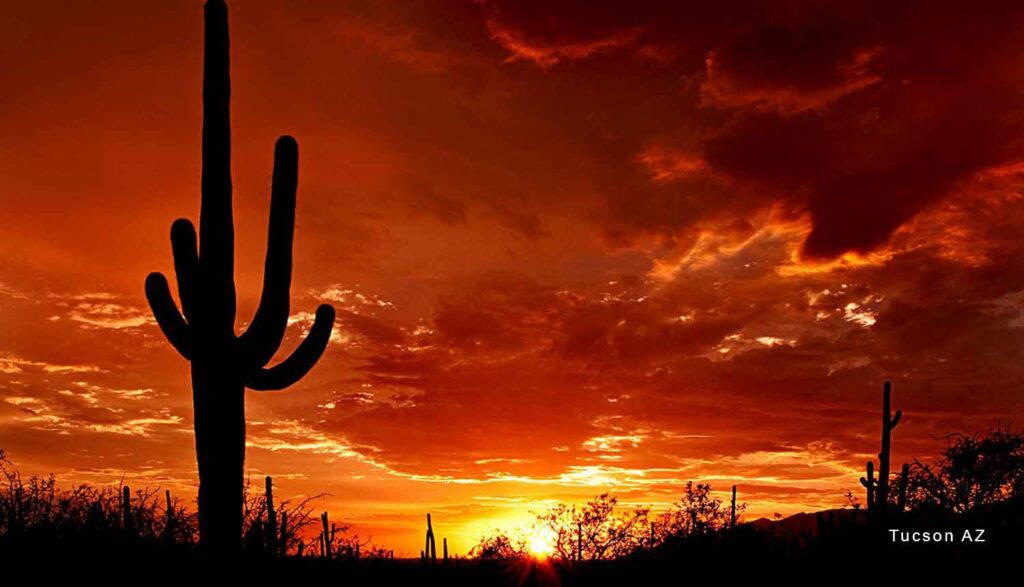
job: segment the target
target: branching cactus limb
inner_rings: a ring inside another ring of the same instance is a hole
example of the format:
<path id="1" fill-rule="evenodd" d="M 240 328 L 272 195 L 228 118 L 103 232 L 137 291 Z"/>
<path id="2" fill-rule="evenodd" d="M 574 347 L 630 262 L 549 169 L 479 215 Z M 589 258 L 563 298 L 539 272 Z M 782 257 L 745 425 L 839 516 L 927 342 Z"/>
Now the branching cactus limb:
<path id="1" fill-rule="evenodd" d="M 171 241 L 181 309 L 174 303 L 166 277 L 152 272 L 146 280 L 146 294 L 157 322 L 172 346 L 191 363 L 195 435 L 200 484 L 198 497 L 200 542 L 204 550 L 234 551 L 239 548 L 242 523 L 242 493 L 245 446 L 244 390 L 281 390 L 299 381 L 317 363 L 328 343 L 336 314 L 330 305 L 320 305 L 308 336 L 290 356 L 271 368 L 266 367 L 282 342 L 288 318 L 299 147 L 293 138 L 284 135 L 276 143 L 271 193 L 271 208 L 263 289 L 256 314 L 245 334 L 235 335 L 234 235 L 232 211 L 229 50 L 227 8 L 223 0 L 208 0 L 205 7 L 201 203 L 199 235 L 190 221 L 181 218 L 172 224 Z"/>

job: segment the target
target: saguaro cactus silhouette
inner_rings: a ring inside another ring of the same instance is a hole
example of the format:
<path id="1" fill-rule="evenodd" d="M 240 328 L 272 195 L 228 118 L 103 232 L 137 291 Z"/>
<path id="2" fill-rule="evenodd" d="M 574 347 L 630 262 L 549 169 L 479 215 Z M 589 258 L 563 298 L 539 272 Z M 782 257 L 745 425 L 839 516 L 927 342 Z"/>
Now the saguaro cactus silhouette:
<path id="1" fill-rule="evenodd" d="M 876 482 L 874 476 L 874 463 L 871 461 L 866 461 L 866 476 L 860 478 L 860 483 L 866 488 L 866 500 L 865 507 L 870 510 L 873 506 L 875 499 Z"/>
<path id="2" fill-rule="evenodd" d="M 860 478 L 867 491 L 867 508 L 882 514 L 889 509 L 889 488 L 891 441 L 892 430 L 900 423 L 902 416 L 902 410 L 896 410 L 895 415 L 891 414 L 891 395 L 892 385 L 890 381 L 885 381 L 883 387 L 883 398 L 880 452 L 878 454 L 878 477 L 876 481 L 872 475 L 873 463 L 869 461 L 866 465 L 867 473 L 866 478 Z"/>
<path id="3" fill-rule="evenodd" d="M 122 525 L 124 530 L 129 533 L 134 532 L 134 523 L 131 502 L 131 492 L 129 486 L 125 485 L 122 489 L 120 504 L 121 508 Z"/>
<path id="4" fill-rule="evenodd" d="M 737 516 L 736 500 L 737 492 L 737 485 L 732 485 L 731 505 L 730 516 L 730 528 L 736 528 Z"/>
<path id="5" fill-rule="evenodd" d="M 891 393 L 892 385 L 891 381 L 885 381 L 883 388 L 883 407 L 881 416 L 882 420 L 881 430 L 882 436 L 879 457 L 878 485 L 875 497 L 878 509 L 885 511 L 888 507 L 888 496 L 890 469 L 891 437 L 892 431 L 900 422 L 902 415 L 902 410 L 896 410 L 895 415 L 891 415 Z"/>
<path id="6" fill-rule="evenodd" d="M 429 562 L 436 562 L 436 545 L 434 533 L 432 527 L 431 515 L 428 512 L 427 517 L 427 528 L 425 542 L 425 556 Z"/>
<path id="7" fill-rule="evenodd" d="M 235 334 L 234 238 L 230 165 L 230 94 L 228 16 L 224 0 L 208 0 L 205 6 L 201 202 L 198 248 L 196 230 L 187 219 L 176 220 L 171 227 L 171 244 L 182 312 L 178 310 L 163 274 L 151 273 L 146 280 L 146 294 L 158 324 L 173 347 L 191 363 L 195 438 L 200 484 L 198 493 L 200 544 L 205 550 L 233 550 L 239 547 L 242 522 L 242 497 L 245 433 L 244 388 L 258 390 L 281 390 L 300 380 L 320 358 L 329 340 L 335 314 L 331 305 L 321 305 L 308 335 L 291 356 L 271 368 L 266 367 L 282 342 L 288 318 L 298 159 L 297 142 L 285 135 L 276 142 L 271 192 L 271 207 L 263 289 L 258 309 L 245 334 Z"/>

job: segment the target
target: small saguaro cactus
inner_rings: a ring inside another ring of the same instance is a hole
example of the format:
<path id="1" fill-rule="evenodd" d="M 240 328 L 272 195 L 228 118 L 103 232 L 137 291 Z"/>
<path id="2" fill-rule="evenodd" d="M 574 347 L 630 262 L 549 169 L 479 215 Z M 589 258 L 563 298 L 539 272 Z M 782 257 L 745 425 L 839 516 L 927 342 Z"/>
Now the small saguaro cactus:
<path id="1" fill-rule="evenodd" d="M 165 508 L 165 518 L 164 539 L 169 543 L 173 543 L 175 539 L 174 537 L 174 533 L 176 522 L 174 515 L 174 509 L 170 491 L 165 489 L 166 510 Z"/>
<path id="2" fill-rule="evenodd" d="M 321 537 L 321 556 L 328 559 L 332 558 L 332 547 L 335 536 L 335 526 L 329 523 L 329 517 L 328 512 L 324 511 L 321 515 L 322 530 Z"/>
<path id="3" fill-rule="evenodd" d="M 861 477 L 860 482 L 866 489 L 866 502 L 865 507 L 870 510 L 874 502 L 875 496 L 876 482 L 874 478 L 874 465 L 872 461 L 866 461 L 866 477 Z"/>
<path id="4" fill-rule="evenodd" d="M 425 546 L 425 552 L 429 562 L 436 562 L 437 557 L 436 554 L 436 544 L 434 534 L 432 527 L 431 515 L 428 512 L 427 517 L 427 526 Z"/>
<path id="5" fill-rule="evenodd" d="M 122 489 L 121 499 L 120 501 L 123 530 L 130 533 L 134 531 L 134 522 L 131 501 L 131 494 L 129 486 L 125 485 Z"/>
<path id="6" fill-rule="evenodd" d="M 736 513 L 737 511 L 736 506 L 737 486 L 732 484 L 731 508 L 730 519 L 730 528 L 736 528 L 737 517 Z"/>
<path id="7" fill-rule="evenodd" d="M 264 283 L 258 308 L 245 333 L 235 335 L 234 232 L 232 210 L 228 12 L 224 0 L 208 0 L 205 6 L 201 198 L 199 235 L 190 220 L 176 219 L 171 228 L 171 240 L 181 311 L 177 308 L 164 275 L 152 272 L 146 279 L 146 295 L 157 322 L 171 345 L 191 364 L 195 439 L 199 478 L 198 498 L 200 545 L 206 551 L 234 551 L 239 548 L 243 518 L 243 471 L 245 452 L 245 390 L 281 390 L 299 381 L 319 360 L 329 340 L 335 316 L 332 306 L 321 305 L 308 335 L 289 358 L 270 368 L 266 367 L 279 348 L 288 322 L 299 151 L 295 140 L 287 135 L 279 138 L 275 147 Z"/>

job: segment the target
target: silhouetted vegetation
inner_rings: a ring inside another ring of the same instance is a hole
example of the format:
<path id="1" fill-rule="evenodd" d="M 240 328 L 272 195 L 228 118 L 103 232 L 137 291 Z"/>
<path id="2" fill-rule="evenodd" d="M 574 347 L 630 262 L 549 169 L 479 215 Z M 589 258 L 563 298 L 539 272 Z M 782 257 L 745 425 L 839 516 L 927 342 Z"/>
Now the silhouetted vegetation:
<path id="1" fill-rule="evenodd" d="M 4 453 L 0 450 L 0 470 L 3 486 L 0 496 L 0 536 L 6 544 L 22 541 L 32 543 L 49 543 L 72 542 L 92 538 L 105 538 L 189 546 L 195 543 L 196 531 L 195 517 L 178 498 L 157 490 L 143 489 L 132 492 L 128 486 L 103 487 L 81 484 L 69 489 L 60 488 L 53 476 L 24 478 Z"/>
<path id="2" fill-rule="evenodd" d="M 425 545 L 418 559 L 395 559 L 393 552 L 351 533 L 349 526 L 331 521 L 327 512 L 313 516 L 310 497 L 297 502 L 275 498 L 272 478 L 266 477 L 262 493 L 244 484 L 242 550 L 252 563 L 295 571 L 291 564 L 332 564 L 335 572 L 357 580 L 413 581 L 465 585 L 549 584 L 553 577 L 565 585 L 613 584 L 675 572 L 680 560 L 700 560 L 708 564 L 724 564 L 741 555 L 747 562 L 799 561 L 805 566 L 840 564 L 852 555 L 927 560 L 936 556 L 958 559 L 994 560 L 1020 547 L 1024 515 L 1024 435 L 1000 428 L 981 435 L 958 434 L 948 437 L 946 449 L 933 461 L 916 460 L 895 477 L 898 489 L 887 501 L 905 504 L 869 516 L 855 508 L 748 521 L 740 519 L 747 505 L 734 499 L 723 503 L 706 483 L 688 482 L 678 501 L 659 511 L 645 506 L 623 506 L 615 496 L 604 492 L 583 504 L 559 504 L 537 513 L 530 532 L 518 534 L 500 530 L 482 538 L 469 552 L 470 559 L 448 557 L 446 540 L 442 540 L 442 564 L 435 564 L 433 525 L 429 517 Z M 166 491 L 145 489 L 132 491 L 127 486 L 59 488 L 53 476 L 24 478 L 0 450 L 3 487 L 0 493 L 0 557 L 58 551 L 99 559 L 117 553 L 197 564 L 198 519 L 180 500 Z M 963 543 L 963 538 L 922 549 L 911 540 L 901 545 L 899 537 L 933 531 L 938 527 L 969 533 L 984 529 L 985 544 Z M 315 576 L 327 572 L 328 567 L 312 566 L 304 569 Z"/>
<path id="3" fill-rule="evenodd" d="M 514 559 L 543 554 L 560 560 L 580 562 L 619 559 L 641 551 L 654 549 L 668 541 L 721 532 L 733 526 L 733 522 L 746 508 L 746 503 L 731 503 L 729 508 L 723 507 L 723 501 L 715 497 L 709 484 L 687 482 L 683 496 L 663 512 L 654 514 L 651 507 L 621 508 L 618 498 L 608 493 L 601 494 L 581 505 L 559 504 L 537 514 L 529 533 L 539 538 L 540 544 L 533 544 L 522 534 L 515 536 L 499 529 L 481 538 L 471 551 L 471 556 L 487 559 Z M 537 553 L 536 548 L 550 546 L 550 553 Z"/>
<path id="4" fill-rule="evenodd" d="M 932 463 L 915 461 L 909 476 L 908 502 L 911 508 L 922 510 L 937 509 L 956 514 L 965 514 L 978 508 L 1009 501 L 1021 501 L 1024 497 L 1024 435 L 1000 428 L 983 435 L 956 434 L 950 437 L 949 443 L 938 460 Z"/>
<path id="5" fill-rule="evenodd" d="M 495 530 L 494 532 L 481 538 L 478 542 L 469 552 L 470 557 L 483 560 L 509 560 L 527 558 L 531 555 L 524 535 L 513 538 L 501 530 Z"/>

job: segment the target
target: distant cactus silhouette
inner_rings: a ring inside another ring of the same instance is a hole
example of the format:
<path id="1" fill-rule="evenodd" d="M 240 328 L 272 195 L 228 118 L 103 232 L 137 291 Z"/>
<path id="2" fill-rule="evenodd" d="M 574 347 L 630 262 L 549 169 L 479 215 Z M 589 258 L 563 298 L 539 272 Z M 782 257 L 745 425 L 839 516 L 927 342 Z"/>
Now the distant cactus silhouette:
<path id="1" fill-rule="evenodd" d="M 867 509 L 882 513 L 889 509 L 889 488 L 891 441 L 892 430 L 900 423 L 902 416 L 902 410 L 896 410 L 895 416 L 891 414 L 891 395 L 892 385 L 891 381 L 885 381 L 883 387 L 883 399 L 881 437 L 881 446 L 878 455 L 878 477 L 875 481 L 872 474 L 873 463 L 867 462 L 867 478 L 861 478 L 861 483 L 867 488 Z"/>
<path id="2" fill-rule="evenodd" d="M 288 321 L 298 157 L 297 142 L 285 135 L 276 142 L 271 193 L 271 207 L 264 282 L 258 309 L 245 334 L 235 335 L 234 239 L 230 163 L 230 94 L 228 16 L 224 0 L 208 0 L 205 7 L 201 202 L 199 239 L 192 223 L 185 219 L 176 220 L 171 227 L 171 241 L 182 312 L 175 305 L 166 278 L 160 273 L 151 273 L 146 280 L 146 295 L 159 326 L 175 349 L 191 363 L 195 438 L 200 484 L 198 492 L 200 543 L 204 550 L 237 551 L 241 541 L 245 434 L 244 389 L 279 390 L 296 383 L 317 363 L 329 340 L 335 314 L 331 305 L 321 305 L 309 334 L 292 355 L 272 368 L 265 368 L 281 344 Z"/>
<path id="3" fill-rule="evenodd" d="M 335 538 L 337 529 L 335 525 L 330 523 L 328 512 L 324 511 L 321 516 L 322 531 L 320 535 L 320 542 L 321 558 L 332 559 L 332 548 Z"/>
<path id="4" fill-rule="evenodd" d="M 432 527 L 431 515 L 428 512 L 427 517 L 427 525 L 425 549 L 425 555 L 428 561 L 432 563 L 437 561 L 436 548 L 436 544 L 434 534 Z"/>
<path id="5" fill-rule="evenodd" d="M 174 507 L 172 501 L 170 490 L 165 490 L 166 507 L 165 512 L 165 521 L 164 538 L 169 543 L 174 543 L 174 533 L 176 521 L 174 515 Z"/>
<path id="6" fill-rule="evenodd" d="M 122 521 L 123 529 L 129 533 L 134 533 L 134 523 L 131 504 L 131 492 L 129 486 L 125 485 L 122 489 L 121 499 Z"/>
<path id="7" fill-rule="evenodd" d="M 737 521 L 737 510 L 736 506 L 737 486 L 732 484 L 731 506 L 730 515 L 730 528 L 735 528 Z"/>
<path id="8" fill-rule="evenodd" d="M 870 510 L 875 499 L 876 481 L 874 477 L 874 463 L 871 461 L 866 461 L 866 477 L 860 477 L 860 483 L 866 488 L 866 500 L 865 507 Z"/>

